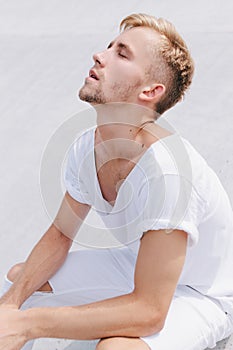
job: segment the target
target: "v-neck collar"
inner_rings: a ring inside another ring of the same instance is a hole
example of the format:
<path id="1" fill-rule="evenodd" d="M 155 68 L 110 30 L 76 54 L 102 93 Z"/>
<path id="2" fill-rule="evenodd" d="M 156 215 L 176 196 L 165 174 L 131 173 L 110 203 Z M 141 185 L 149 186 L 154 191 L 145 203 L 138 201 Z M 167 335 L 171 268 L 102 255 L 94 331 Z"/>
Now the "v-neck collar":
<path id="1" fill-rule="evenodd" d="M 97 173 L 96 163 L 95 150 L 95 134 L 97 127 L 96 125 L 93 129 L 92 142 L 92 152 L 93 164 L 95 180 L 97 185 L 97 190 L 100 197 L 108 207 L 108 213 L 111 213 L 117 211 L 116 209 L 118 200 L 119 200 L 120 192 L 122 192 L 122 189 L 125 185 L 129 178 L 130 177 L 139 161 L 138 161 L 129 173 L 122 183 L 117 193 L 117 195 L 113 205 L 108 202 L 103 196 L 103 194 L 100 185 Z M 139 159 L 140 160 L 142 157 Z"/>
<path id="2" fill-rule="evenodd" d="M 95 181 L 97 185 L 97 190 L 100 197 L 104 202 L 107 207 L 107 211 L 109 215 L 110 214 L 117 211 L 117 206 L 121 192 L 122 192 L 124 187 L 128 180 L 132 177 L 139 165 L 145 157 L 157 143 L 159 144 L 161 140 L 163 140 L 170 137 L 174 135 L 174 134 L 169 135 L 153 143 L 149 146 L 143 154 L 135 164 L 122 183 L 117 193 L 116 199 L 115 200 L 114 205 L 111 205 L 103 196 L 98 178 L 97 173 L 96 163 L 95 152 L 95 134 L 97 127 L 97 125 L 92 128 L 92 135 L 91 139 L 92 145 L 91 144 L 92 152 L 92 159 L 94 175 Z"/>

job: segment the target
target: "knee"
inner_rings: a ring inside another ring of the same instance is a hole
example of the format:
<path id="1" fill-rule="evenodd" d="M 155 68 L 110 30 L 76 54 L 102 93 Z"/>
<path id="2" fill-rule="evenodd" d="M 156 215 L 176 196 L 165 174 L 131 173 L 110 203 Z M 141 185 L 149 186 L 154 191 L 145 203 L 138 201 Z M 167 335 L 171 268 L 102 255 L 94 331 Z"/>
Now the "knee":
<path id="1" fill-rule="evenodd" d="M 7 278 L 12 282 L 14 282 L 15 281 L 22 270 L 24 263 L 19 263 L 15 265 L 14 265 L 9 271 L 7 275 Z"/>
<path id="2" fill-rule="evenodd" d="M 7 275 L 8 280 L 11 282 L 15 282 L 17 278 L 21 272 L 23 268 L 24 264 L 25 263 L 19 263 L 15 265 L 14 265 L 9 271 Z M 52 289 L 48 281 L 37 290 L 40 291 L 52 292 Z"/>
<path id="3" fill-rule="evenodd" d="M 96 346 L 95 350 L 109 350 L 113 348 L 113 342 L 112 338 L 102 338 L 104 339 L 100 339 Z"/>
<path id="4" fill-rule="evenodd" d="M 97 344 L 95 350 L 131 350 L 129 349 L 136 350 L 148 350 L 150 349 L 146 343 L 139 338 L 132 338 L 122 337 L 118 336 L 120 337 L 113 337 L 100 339 L 100 340 Z"/>

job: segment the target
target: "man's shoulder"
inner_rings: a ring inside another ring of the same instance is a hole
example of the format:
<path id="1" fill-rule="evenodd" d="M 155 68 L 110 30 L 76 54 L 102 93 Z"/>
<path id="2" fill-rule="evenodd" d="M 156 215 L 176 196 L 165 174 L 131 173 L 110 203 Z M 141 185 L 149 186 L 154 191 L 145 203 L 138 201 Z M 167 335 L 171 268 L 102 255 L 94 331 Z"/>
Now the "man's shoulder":
<path id="1" fill-rule="evenodd" d="M 84 140 L 89 139 L 93 136 L 93 132 L 95 131 L 96 126 L 92 126 L 92 127 L 82 129 L 77 133 L 75 138 L 75 142 L 83 141 Z"/>
<path id="2" fill-rule="evenodd" d="M 71 152 L 73 151 L 76 155 L 84 152 L 84 153 L 92 147 L 93 142 L 94 138 L 94 134 L 95 126 L 92 127 L 83 129 L 78 132 L 75 137 L 70 147 Z"/>

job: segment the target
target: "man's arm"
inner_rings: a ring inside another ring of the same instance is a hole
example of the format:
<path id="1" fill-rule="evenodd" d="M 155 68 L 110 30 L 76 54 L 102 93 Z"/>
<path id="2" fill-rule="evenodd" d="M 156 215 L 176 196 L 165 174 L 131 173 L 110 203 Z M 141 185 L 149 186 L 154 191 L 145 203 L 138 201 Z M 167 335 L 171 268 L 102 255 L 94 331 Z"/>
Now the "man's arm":
<path id="1" fill-rule="evenodd" d="M 145 336 L 158 332 L 162 329 L 184 262 L 186 253 L 187 235 L 184 231 L 176 230 L 169 234 L 163 230 L 149 231 L 142 237 L 135 272 L 135 287 L 132 293 L 80 306 L 69 307 L 36 308 L 28 310 L 22 312 L 23 321 L 27 330 L 27 322 L 30 322 L 30 333 L 29 338 L 50 337 L 58 338 L 57 337 L 73 339 L 94 339 L 107 337 L 120 336 L 134 337 Z"/>
<path id="2" fill-rule="evenodd" d="M 46 283 L 51 276 L 56 272 L 63 263 L 72 244 L 72 239 L 75 235 L 90 209 L 90 206 L 76 201 L 66 192 L 57 215 L 53 223 L 34 248 L 24 264 L 21 272 L 10 289 L 0 300 L 0 304 L 9 305 L 20 307 L 25 300 L 35 291 L 39 289 L 42 285 Z"/>

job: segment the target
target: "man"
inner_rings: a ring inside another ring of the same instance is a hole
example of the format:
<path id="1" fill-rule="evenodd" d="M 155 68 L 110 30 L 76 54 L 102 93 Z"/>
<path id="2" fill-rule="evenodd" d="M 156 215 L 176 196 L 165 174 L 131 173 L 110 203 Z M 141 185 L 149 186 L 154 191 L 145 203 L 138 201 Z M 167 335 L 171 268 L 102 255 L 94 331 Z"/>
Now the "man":
<path id="1" fill-rule="evenodd" d="M 188 141 L 159 126 L 156 121 L 161 114 L 181 100 L 192 79 L 193 63 L 185 43 L 169 22 L 146 15 L 136 14 L 127 17 L 121 22 L 122 33 L 102 52 L 94 55 L 94 65 L 79 93 L 81 99 L 90 103 L 97 111 L 97 126 L 84 131 L 77 139 L 71 149 L 66 171 L 65 182 L 67 191 L 54 222 L 32 251 L 25 263 L 14 266 L 8 273 L 5 283 L 5 293 L 1 299 L 0 330 L 0 349 L 16 350 L 21 348 L 29 340 L 44 337 L 57 337 L 73 339 L 99 339 L 96 350 L 112 349 L 158 350 L 176 349 L 199 350 L 214 346 L 216 342 L 228 336 L 233 330 L 233 278 L 231 274 L 233 241 L 233 216 L 229 200 L 217 177 Z M 103 250 L 93 249 L 68 253 L 75 235 L 92 206 L 108 226 L 122 246 Z M 32 343 L 28 342 L 23 349 L 31 349 Z"/>

